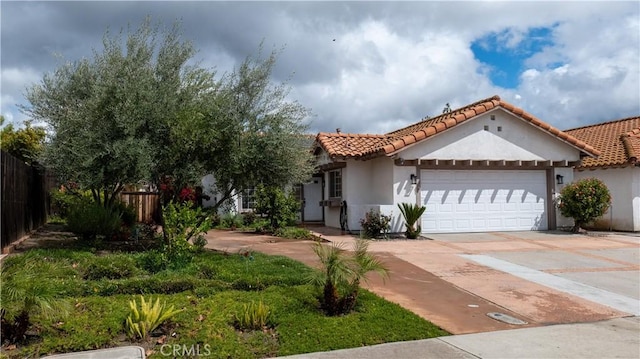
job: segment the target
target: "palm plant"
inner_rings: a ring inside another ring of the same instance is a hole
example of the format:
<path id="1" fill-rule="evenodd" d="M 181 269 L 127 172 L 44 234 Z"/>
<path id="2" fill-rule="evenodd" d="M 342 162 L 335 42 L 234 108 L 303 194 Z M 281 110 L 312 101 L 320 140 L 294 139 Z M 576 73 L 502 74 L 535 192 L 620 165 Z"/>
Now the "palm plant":
<path id="1" fill-rule="evenodd" d="M 416 239 L 421 232 L 421 226 L 416 224 L 424 212 L 426 208 L 423 206 L 419 206 L 415 204 L 404 203 L 400 203 L 398 206 L 404 218 L 405 222 L 406 229 L 405 234 L 407 238 L 412 239 Z"/>
<path id="2" fill-rule="evenodd" d="M 51 284 L 51 277 L 62 268 L 51 263 L 39 261 L 27 253 L 17 257 L 7 259 L 0 269 L 0 277 L 2 282 L 0 318 L 1 340 L 16 343 L 25 339 L 26 333 L 30 325 L 30 315 L 40 314 L 49 319 L 59 316 L 67 315 L 70 309 L 68 302 L 56 298 L 56 292 Z"/>
<path id="3" fill-rule="evenodd" d="M 342 244 L 333 244 L 329 247 L 316 242 L 314 246 L 314 251 L 320 260 L 322 267 L 322 271 L 314 271 L 309 279 L 310 283 L 317 287 L 322 289 L 322 294 L 319 298 L 322 309 L 329 315 L 335 315 L 346 314 L 354 309 L 357 299 L 361 281 L 366 281 L 368 272 L 377 272 L 385 279 L 388 275 L 388 270 L 380 260 L 368 252 L 368 242 L 364 240 L 357 240 L 355 246 L 353 254 L 348 254 Z"/>

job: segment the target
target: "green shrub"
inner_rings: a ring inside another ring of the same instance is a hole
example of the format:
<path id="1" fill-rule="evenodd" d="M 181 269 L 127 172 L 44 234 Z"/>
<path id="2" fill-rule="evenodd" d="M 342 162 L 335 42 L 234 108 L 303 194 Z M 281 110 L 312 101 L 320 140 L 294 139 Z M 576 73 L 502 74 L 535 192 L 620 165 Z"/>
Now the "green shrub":
<path id="1" fill-rule="evenodd" d="M 66 218 L 70 210 L 79 204 L 83 200 L 82 196 L 76 193 L 72 193 L 65 190 L 55 189 L 50 192 L 51 202 L 51 210 L 52 214 L 56 215 L 62 218 Z"/>
<path id="2" fill-rule="evenodd" d="M 210 218 L 204 213 L 200 207 L 193 208 L 190 204 L 186 203 L 183 204 L 170 202 L 163 210 L 164 230 L 165 245 L 163 249 L 166 258 L 175 267 L 181 267 L 190 262 L 194 252 L 202 248 L 206 243 L 203 236 L 211 227 Z M 191 239 L 194 244 L 189 243 Z"/>
<path id="3" fill-rule="evenodd" d="M 264 233 L 269 232 L 270 228 L 270 223 L 268 220 L 264 219 L 258 219 L 250 226 L 258 233 Z"/>
<path id="4" fill-rule="evenodd" d="M 275 236 L 285 238 L 292 239 L 309 240 L 314 239 L 314 237 L 309 230 L 305 228 L 295 227 L 285 227 L 277 229 L 274 233 Z"/>
<path id="5" fill-rule="evenodd" d="M 221 222 L 221 217 L 218 212 L 216 208 L 215 211 L 211 212 L 209 215 L 210 220 L 213 228 L 220 226 Z"/>
<path id="6" fill-rule="evenodd" d="M 245 227 L 251 227 L 253 224 L 258 218 L 257 214 L 255 212 L 251 211 L 250 211 L 242 214 L 242 219 L 244 228 Z"/>
<path id="7" fill-rule="evenodd" d="M 419 223 L 416 228 L 416 224 L 424 212 L 427 207 L 421 206 L 414 204 L 402 203 L 397 205 L 398 206 L 404 218 L 405 222 L 406 229 L 405 234 L 407 238 L 412 239 L 416 239 L 421 232 L 421 226 Z"/>
<path id="8" fill-rule="evenodd" d="M 135 301 L 135 300 L 130 301 L 131 312 L 125 322 L 125 330 L 130 339 L 143 339 L 147 338 L 149 334 L 164 322 L 183 310 L 175 310 L 173 305 L 167 308 L 166 305 L 166 301 L 161 304 L 158 297 L 154 303 L 152 298 L 147 302 L 142 295 L 140 298 L 140 309 Z"/>
<path id="9" fill-rule="evenodd" d="M 115 279 L 129 278 L 136 275 L 140 272 L 136 265 L 136 263 L 131 256 L 123 255 L 111 255 L 109 256 L 93 258 L 83 271 L 83 279 L 88 280 Z"/>
<path id="10" fill-rule="evenodd" d="M 67 220 L 67 226 L 68 230 L 85 239 L 94 239 L 98 236 L 103 236 L 108 237 L 119 230 L 122 224 L 119 211 L 110 208 L 106 208 L 99 204 L 85 200 L 83 200 L 70 209 Z"/>
<path id="11" fill-rule="evenodd" d="M 256 189 L 255 193 L 256 199 L 256 205 L 255 210 L 257 214 L 265 215 L 273 230 L 286 226 L 292 226 L 296 224 L 301 205 L 299 201 L 291 194 L 286 194 L 280 187 L 266 187 L 260 184 Z"/>
<path id="12" fill-rule="evenodd" d="M 234 213 L 229 212 L 229 213 L 224 214 L 221 218 L 219 227 L 221 228 L 234 230 L 243 226 L 243 219 L 242 215 Z"/>
<path id="13" fill-rule="evenodd" d="M 598 179 L 594 178 L 587 178 L 570 184 L 562 188 L 558 201 L 558 207 L 562 215 L 574 219 L 574 223 L 573 232 L 578 232 L 582 225 L 586 224 L 602 216 L 608 209 L 611 202 L 611 196 L 608 189 L 604 183 Z"/>
<path id="14" fill-rule="evenodd" d="M 273 325 L 272 320 L 272 310 L 261 301 L 257 303 L 253 301 L 249 304 L 244 304 L 241 312 L 235 314 L 235 319 L 234 323 L 238 329 L 245 330 L 260 330 Z"/>
<path id="15" fill-rule="evenodd" d="M 363 234 L 365 238 L 378 238 L 386 236 L 390 229 L 391 216 L 381 214 L 373 209 L 372 209 L 364 215 L 366 216 L 359 221 L 363 230 Z"/>
<path id="16" fill-rule="evenodd" d="M 132 205 L 128 205 L 121 201 L 117 201 L 112 205 L 113 209 L 119 213 L 123 225 L 130 227 L 134 226 L 137 220 L 136 209 Z"/>

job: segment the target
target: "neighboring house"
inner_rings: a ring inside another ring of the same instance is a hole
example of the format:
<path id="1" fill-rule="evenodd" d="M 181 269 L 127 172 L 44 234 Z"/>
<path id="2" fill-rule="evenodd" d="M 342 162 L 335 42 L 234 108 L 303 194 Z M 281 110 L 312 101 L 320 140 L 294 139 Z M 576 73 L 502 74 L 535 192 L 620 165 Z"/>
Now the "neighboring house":
<path id="1" fill-rule="evenodd" d="M 640 116 L 618 120 L 564 131 L 574 137 L 591 145 L 602 154 L 597 158 L 585 158 L 580 166 L 576 167 L 574 174 L 574 179 L 580 179 L 592 177 L 598 178 L 604 182 L 609 189 L 612 196 L 612 204 L 608 212 L 594 224 L 596 228 L 626 231 L 640 231 L 640 162 L 638 158 L 640 154 Z"/>
<path id="2" fill-rule="evenodd" d="M 426 206 L 426 211 L 421 220 L 423 233 L 543 230 L 571 225 L 570 221 L 557 213 L 553 199 L 560 187 L 559 182 L 570 183 L 573 177 L 573 167 L 579 165 L 583 157 L 591 158 L 599 155 L 599 151 L 582 141 L 545 123 L 524 111 L 495 96 L 382 135 L 334 133 L 318 133 L 314 144 L 320 175 L 312 186 L 306 185 L 304 191 L 309 212 L 321 214 L 321 219 L 327 226 L 340 228 L 340 203 L 347 202 L 348 227 L 352 230 L 361 230 L 360 219 L 371 209 L 392 216 L 392 232 L 404 232 L 403 220 L 397 205 L 402 202 L 415 203 Z M 309 207 L 311 197 L 316 205 Z"/>

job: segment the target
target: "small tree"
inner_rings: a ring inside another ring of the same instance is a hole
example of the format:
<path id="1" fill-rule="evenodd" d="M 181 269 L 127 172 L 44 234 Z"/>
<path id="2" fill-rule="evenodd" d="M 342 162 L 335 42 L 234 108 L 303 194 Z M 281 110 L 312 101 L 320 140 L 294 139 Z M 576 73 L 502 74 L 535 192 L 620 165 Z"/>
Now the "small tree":
<path id="1" fill-rule="evenodd" d="M 286 194 L 281 188 L 272 186 L 266 187 L 262 185 L 258 185 L 255 192 L 256 198 L 256 213 L 266 215 L 273 230 L 286 226 L 295 224 L 297 213 L 300 208 L 300 202 L 291 194 Z"/>
<path id="2" fill-rule="evenodd" d="M 402 203 L 397 205 L 398 206 L 404 218 L 405 222 L 406 229 L 405 233 L 406 237 L 410 239 L 414 239 L 418 237 L 421 231 L 421 226 L 417 224 L 417 229 L 415 226 L 416 222 L 420 219 L 426 208 L 426 207 L 413 204 Z"/>
<path id="3" fill-rule="evenodd" d="M 558 200 L 558 207 L 562 215 L 574 219 L 574 226 L 572 230 L 575 233 L 579 232 L 580 227 L 602 216 L 608 209 L 611 203 L 611 196 L 608 189 L 604 183 L 598 179 L 594 178 L 587 178 L 570 184 L 564 187 L 561 191 Z"/>
<path id="4" fill-rule="evenodd" d="M 22 160 L 31 164 L 37 162 L 42 152 L 46 134 L 44 128 L 31 125 L 31 121 L 25 121 L 25 128 L 18 129 L 14 129 L 13 124 L 9 124 L 2 128 L 0 132 L 0 147 L 12 155 Z M 5 118 L 0 115 L 0 126 L 4 125 Z"/>

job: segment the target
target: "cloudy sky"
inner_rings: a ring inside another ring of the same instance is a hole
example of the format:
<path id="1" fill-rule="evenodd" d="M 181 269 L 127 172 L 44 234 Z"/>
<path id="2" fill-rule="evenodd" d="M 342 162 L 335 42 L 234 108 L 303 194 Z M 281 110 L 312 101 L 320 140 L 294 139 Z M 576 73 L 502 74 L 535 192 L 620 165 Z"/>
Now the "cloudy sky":
<path id="1" fill-rule="evenodd" d="M 135 28 L 148 15 L 155 22 L 170 24 L 177 20 L 182 21 L 185 38 L 191 40 L 199 51 L 196 57 L 204 67 L 216 68 L 219 73 L 231 70 L 247 56 L 255 54 L 261 41 L 267 50 L 284 48 L 274 72 L 274 82 L 288 81 L 292 88 L 290 96 L 312 111 L 310 131 L 334 131 L 339 126 L 343 132 L 364 133 L 383 133 L 440 113 L 447 102 L 454 108 L 495 95 L 562 129 L 632 116 L 640 114 L 640 2 L 519 2 L 480 1 L 416 2 L 91 2 L 21 2 L 1 1 L 0 5 L 1 23 L 1 112 L 8 120 L 19 123 L 25 119 L 15 105 L 25 103 L 23 94 L 26 86 L 40 81 L 44 73 L 54 69 L 63 62 L 91 56 L 92 49 L 100 50 L 102 36 L 108 28 L 115 32 L 130 24 Z"/>

